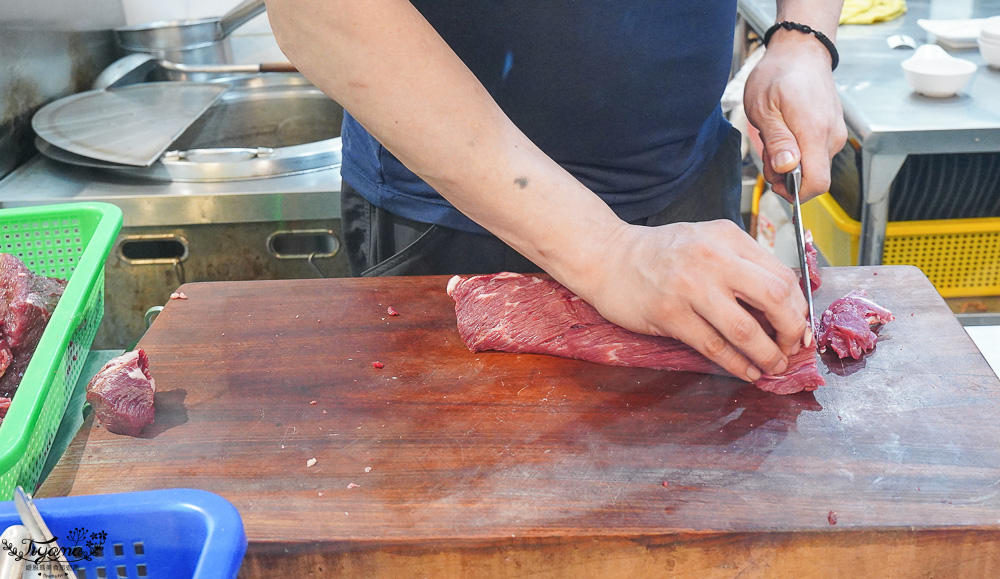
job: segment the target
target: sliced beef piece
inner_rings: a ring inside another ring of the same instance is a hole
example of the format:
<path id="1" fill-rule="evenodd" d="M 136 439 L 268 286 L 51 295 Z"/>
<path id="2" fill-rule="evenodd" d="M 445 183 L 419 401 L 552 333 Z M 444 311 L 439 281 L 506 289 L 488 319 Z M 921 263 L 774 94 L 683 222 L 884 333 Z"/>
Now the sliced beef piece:
<path id="1" fill-rule="evenodd" d="M 803 348 L 796 354 L 789 357 L 789 369 L 781 375 L 764 375 L 755 384 L 759 389 L 776 394 L 791 394 L 803 391 L 813 391 L 826 384 L 818 369 L 816 350 L 812 348 Z"/>
<path id="2" fill-rule="evenodd" d="M 877 337 L 871 326 L 879 326 L 895 319 L 890 311 L 871 300 L 864 290 L 856 289 L 835 301 L 824 311 L 818 324 L 817 341 L 820 351 L 825 351 L 830 346 L 840 358 L 851 357 L 857 360 L 865 353 L 875 349 Z"/>
<path id="3" fill-rule="evenodd" d="M 100 423 L 110 432 L 132 436 L 138 436 L 144 428 L 154 420 L 154 406 L 155 382 L 149 372 L 148 358 L 142 349 L 136 349 L 109 361 L 92 379 L 87 387 L 86 401 L 91 404 Z"/>
<path id="4" fill-rule="evenodd" d="M 0 423 L 5 418 L 10 406 L 12 402 L 11 398 L 4 397 L 0 397 Z"/>
<path id="5" fill-rule="evenodd" d="M 816 291 L 820 287 L 822 282 L 819 271 L 818 256 L 818 252 L 813 243 L 813 237 L 811 231 L 806 230 L 805 235 L 806 259 L 810 274 L 809 277 L 812 291 Z"/>
<path id="6" fill-rule="evenodd" d="M 66 286 L 66 281 L 35 274 L 19 259 L 11 254 L 0 254 L 0 327 L 3 343 L 0 347 L 0 367 L 7 361 L 0 379 L 0 396 L 13 397 L 44 330 Z"/>
<path id="7" fill-rule="evenodd" d="M 473 351 L 493 350 L 518 353 L 546 354 L 589 361 L 602 364 L 729 375 L 725 370 L 679 340 L 635 333 L 607 321 L 589 304 L 555 281 L 509 273 L 464 278 L 456 276 L 449 281 L 448 294 L 455 299 L 458 330 L 465 344 Z M 784 375 L 763 377 L 757 385 L 764 390 L 783 394 L 814 390 L 825 383 L 818 370 L 815 352 L 810 350 L 790 360 L 790 368 Z"/>

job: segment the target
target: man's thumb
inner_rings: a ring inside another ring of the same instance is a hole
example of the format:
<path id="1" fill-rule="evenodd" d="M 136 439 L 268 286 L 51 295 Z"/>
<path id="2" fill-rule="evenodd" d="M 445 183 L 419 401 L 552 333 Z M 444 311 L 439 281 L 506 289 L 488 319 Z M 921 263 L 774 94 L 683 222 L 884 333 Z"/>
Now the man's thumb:
<path id="1" fill-rule="evenodd" d="M 762 141 L 770 159 L 773 170 L 778 173 L 786 173 L 792 170 L 799 163 L 801 155 L 794 137 L 785 125 L 781 123 L 776 123 L 766 127 L 761 132 Z"/>

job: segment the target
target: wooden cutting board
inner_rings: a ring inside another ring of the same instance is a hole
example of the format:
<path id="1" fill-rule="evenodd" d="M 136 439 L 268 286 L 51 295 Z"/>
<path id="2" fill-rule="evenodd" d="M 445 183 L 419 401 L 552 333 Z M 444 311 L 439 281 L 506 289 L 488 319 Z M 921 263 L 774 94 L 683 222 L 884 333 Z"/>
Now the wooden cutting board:
<path id="1" fill-rule="evenodd" d="M 898 316 L 882 330 L 877 350 L 861 362 L 823 361 L 827 385 L 814 393 L 777 397 L 738 380 L 713 376 L 611 367 L 543 356 L 468 352 L 456 332 L 452 300 L 445 294 L 446 277 L 192 283 L 180 288 L 190 299 L 170 301 L 142 340 L 158 386 L 156 421 L 140 439 L 117 436 L 87 422 L 41 490 L 43 497 L 191 486 L 216 492 L 236 504 L 251 542 L 242 577 L 362 575 L 447 577 L 499 575 L 661 576 L 669 572 L 701 577 L 916 576 L 996 576 L 1000 571 L 1000 381 L 919 269 L 899 266 L 825 269 L 817 309 L 859 286 Z"/>

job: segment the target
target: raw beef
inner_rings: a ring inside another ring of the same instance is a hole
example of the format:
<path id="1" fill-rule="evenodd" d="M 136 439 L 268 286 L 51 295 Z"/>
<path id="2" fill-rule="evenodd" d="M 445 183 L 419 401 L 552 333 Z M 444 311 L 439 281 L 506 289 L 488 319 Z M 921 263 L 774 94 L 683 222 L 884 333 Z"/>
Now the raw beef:
<path id="1" fill-rule="evenodd" d="M 602 364 L 730 375 L 727 372 L 679 340 L 635 333 L 607 321 L 590 305 L 555 281 L 509 273 L 463 278 L 455 275 L 448 283 L 448 294 L 455 299 L 458 330 L 466 345 L 473 351 L 494 350 L 519 353 L 546 354 L 578 359 Z M 756 383 L 762 390 L 783 394 L 814 390 L 825 383 L 817 368 L 815 352 L 809 349 L 790 359 L 790 369 L 780 376 L 766 376 Z"/>
<path id="2" fill-rule="evenodd" d="M 14 356 L 6 339 L 0 338 L 0 375 L 2 375 L 14 360 Z"/>
<path id="3" fill-rule="evenodd" d="M 93 408 L 98 419 L 110 432 L 132 436 L 138 436 L 144 427 L 153 422 L 154 416 L 154 406 L 155 382 L 149 372 L 148 358 L 142 349 L 136 349 L 109 361 L 92 379 L 87 387 L 86 400 Z"/>
<path id="4" fill-rule="evenodd" d="M 12 397 L 16 391 L 50 317 L 65 289 L 66 281 L 35 274 L 15 255 L 0 253 L 0 332 L 3 336 L 0 340 L 0 396 Z"/>
<path id="5" fill-rule="evenodd" d="M 824 311 L 818 324 L 817 341 L 820 351 L 824 351 L 831 346 L 840 358 L 851 357 L 857 360 L 865 353 L 874 349 L 877 341 L 877 336 L 870 326 L 884 324 L 895 319 L 890 311 L 871 300 L 863 289 L 856 289 L 834 302 Z"/>
<path id="6" fill-rule="evenodd" d="M 813 237 L 811 231 L 807 230 L 805 233 L 805 238 L 806 258 L 810 276 L 810 283 L 812 291 L 816 291 L 820 287 L 822 282 L 819 271 L 818 256 L 818 252 L 813 243 Z"/>
<path id="7" fill-rule="evenodd" d="M 812 348 L 803 348 L 796 354 L 789 357 L 789 368 L 785 373 L 775 376 L 765 375 L 754 384 L 761 390 L 777 394 L 791 394 L 803 391 L 813 391 L 826 383 L 819 371 L 817 365 L 816 351 Z"/>

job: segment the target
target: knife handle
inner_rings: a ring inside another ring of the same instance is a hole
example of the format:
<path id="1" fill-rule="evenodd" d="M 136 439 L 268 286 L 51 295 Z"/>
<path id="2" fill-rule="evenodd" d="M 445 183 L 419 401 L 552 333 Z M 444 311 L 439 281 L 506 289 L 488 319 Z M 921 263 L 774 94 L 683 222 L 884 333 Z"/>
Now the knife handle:
<path id="1" fill-rule="evenodd" d="M 23 558 L 19 558 L 10 552 L 12 548 L 19 552 L 27 551 L 30 534 L 27 528 L 22 525 L 13 525 L 4 530 L 0 537 L 0 579 L 21 579 L 27 560 Z"/>

